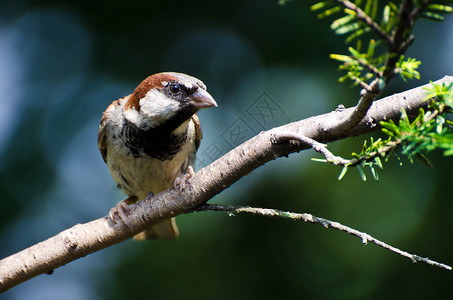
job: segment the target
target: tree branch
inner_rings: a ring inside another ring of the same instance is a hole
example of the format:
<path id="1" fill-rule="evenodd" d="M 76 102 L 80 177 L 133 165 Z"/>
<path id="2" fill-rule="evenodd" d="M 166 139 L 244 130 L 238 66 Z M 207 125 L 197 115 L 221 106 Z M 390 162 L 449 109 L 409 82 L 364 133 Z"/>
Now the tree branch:
<path id="1" fill-rule="evenodd" d="M 192 212 L 211 211 L 218 211 L 227 212 L 230 214 L 238 214 L 242 213 L 246 214 L 263 216 L 271 218 L 275 218 L 288 219 L 296 221 L 302 221 L 322 226 L 325 228 L 330 228 L 345 232 L 351 235 L 361 238 L 363 244 L 367 244 L 369 242 L 402 256 L 409 258 L 413 263 L 422 262 L 430 265 L 448 270 L 452 270 L 451 266 L 412 254 L 387 244 L 375 238 L 370 235 L 333 221 L 311 215 L 307 213 L 298 213 L 290 212 L 274 209 L 258 208 L 247 206 L 235 206 L 211 204 L 206 204 L 192 210 Z"/>
<path id="2" fill-rule="evenodd" d="M 309 148 L 307 144 L 277 143 L 271 142 L 283 132 L 304 136 L 321 143 L 325 143 L 378 130 L 380 121 L 400 118 L 401 109 L 405 109 L 409 116 L 416 115 L 421 107 L 427 108 L 425 85 L 402 93 L 393 95 L 374 102 L 361 122 L 351 129 L 340 132 L 330 129 L 332 124 L 338 124 L 339 120 L 344 119 L 354 108 L 337 111 L 295 122 L 263 132 L 240 145 L 206 167 L 198 171 L 187 183 L 187 188 L 182 192 L 171 189 L 155 195 L 129 207 L 127 222 L 130 228 L 124 223 L 113 224 L 107 216 L 84 224 L 78 224 L 46 240 L 1 260 L 0 265 L 0 292 L 6 291 L 18 284 L 41 274 L 50 272 L 54 269 L 79 258 L 130 238 L 136 234 L 163 220 L 183 213 L 187 213 L 206 202 L 244 176 L 269 161 Z M 453 77 L 447 76 L 434 83 L 438 84 L 453 82 Z"/>

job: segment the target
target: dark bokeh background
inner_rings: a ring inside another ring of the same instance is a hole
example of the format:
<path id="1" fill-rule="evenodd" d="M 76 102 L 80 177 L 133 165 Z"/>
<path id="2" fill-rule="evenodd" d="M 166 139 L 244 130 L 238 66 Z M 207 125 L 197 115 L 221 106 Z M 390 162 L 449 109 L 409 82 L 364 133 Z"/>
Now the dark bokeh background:
<path id="1" fill-rule="evenodd" d="M 246 129 L 243 138 L 270 127 L 333 110 L 339 104 L 354 105 L 358 91 L 337 83 L 337 64 L 328 58 L 328 53 L 344 53 L 346 48 L 341 38 L 331 34 L 328 20 L 319 20 L 308 10 L 313 1 L 295 1 L 280 7 L 276 1 L 103 1 L 26 1 L 4 0 L 0 3 L 0 234 L 0 257 L 5 257 L 74 225 L 104 216 L 123 196 L 116 188 L 96 147 L 97 131 L 102 112 L 111 101 L 130 93 L 141 80 L 153 73 L 172 70 L 191 74 L 203 80 L 220 106 L 200 113 L 204 134 L 198 167 L 205 165 L 241 141 L 229 138 L 228 132 L 238 124 Z M 309 224 L 247 216 L 230 217 L 220 213 L 200 213 L 177 217 L 182 236 L 176 241 L 137 242 L 127 241 L 56 269 L 53 275 L 41 275 L 5 293 L 0 299 L 130 299 L 134 298 L 207 299 L 263 299 L 312 297 L 318 299 L 445 298 L 451 295 L 452 273 L 409 261 L 373 245 L 363 246 L 357 238 Z M 388 162 L 379 182 L 362 182 L 354 170 L 340 183 L 336 179 L 340 169 L 310 161 L 316 154 L 307 151 L 268 163 L 213 199 L 213 203 L 245 204 L 311 213 L 349 225 L 403 249 L 453 265 L 451 178 L 452 160 L 434 152 L 430 157 L 435 167 L 429 170 L 419 163 L 411 164 L 405 160 Z M 448 17 L 444 23 L 420 22 L 415 31 L 417 39 L 409 54 L 423 60 L 420 81 L 406 83 L 396 80 L 388 92 L 400 91 L 452 73 L 453 19 Z M 248 113 L 262 107 L 263 100 L 278 105 L 278 113 L 267 118 L 265 124 L 256 120 Z M 362 137 L 329 145 L 336 153 L 345 155 L 360 148 Z"/>

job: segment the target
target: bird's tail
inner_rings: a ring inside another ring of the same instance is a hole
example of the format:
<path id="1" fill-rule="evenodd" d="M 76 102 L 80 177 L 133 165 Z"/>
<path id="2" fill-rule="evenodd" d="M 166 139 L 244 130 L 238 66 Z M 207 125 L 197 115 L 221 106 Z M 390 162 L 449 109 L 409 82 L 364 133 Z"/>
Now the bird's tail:
<path id="1" fill-rule="evenodd" d="M 150 228 L 134 236 L 134 240 L 140 241 L 147 240 L 151 240 L 160 239 L 169 240 L 176 239 L 179 235 L 179 231 L 175 222 L 175 218 L 171 218 L 159 223 L 154 225 Z"/>

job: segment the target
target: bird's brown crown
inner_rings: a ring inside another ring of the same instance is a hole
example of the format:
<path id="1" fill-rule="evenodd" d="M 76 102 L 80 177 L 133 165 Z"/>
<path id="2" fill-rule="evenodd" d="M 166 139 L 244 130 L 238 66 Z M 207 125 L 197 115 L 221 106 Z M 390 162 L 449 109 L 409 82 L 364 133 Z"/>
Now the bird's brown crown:
<path id="1" fill-rule="evenodd" d="M 126 109 L 134 109 L 138 111 L 140 110 L 140 99 L 144 98 L 147 93 L 151 90 L 155 88 L 160 89 L 164 88 L 163 82 L 171 82 L 178 81 L 178 78 L 169 74 L 163 73 L 158 73 L 148 77 L 140 83 L 132 94 L 130 95 L 128 100 L 124 107 Z"/>

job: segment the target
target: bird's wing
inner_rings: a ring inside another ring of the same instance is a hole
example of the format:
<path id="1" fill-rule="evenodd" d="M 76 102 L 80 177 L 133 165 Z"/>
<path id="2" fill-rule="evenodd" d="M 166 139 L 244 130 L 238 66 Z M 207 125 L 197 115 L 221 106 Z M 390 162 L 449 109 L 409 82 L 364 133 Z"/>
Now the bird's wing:
<path id="1" fill-rule="evenodd" d="M 98 147 L 100 151 L 104 161 L 107 162 L 107 141 L 106 126 L 107 128 L 109 122 L 108 121 L 107 115 L 111 113 L 115 110 L 120 108 L 121 104 L 120 102 L 121 100 L 127 98 L 125 97 L 114 101 L 109 105 L 103 114 L 100 125 L 98 135 Z"/>
<path id="2" fill-rule="evenodd" d="M 199 119 L 197 115 L 195 113 L 192 117 L 192 121 L 194 122 L 195 128 L 195 143 L 196 151 L 197 151 L 200 145 L 202 138 L 202 133 Z"/>

